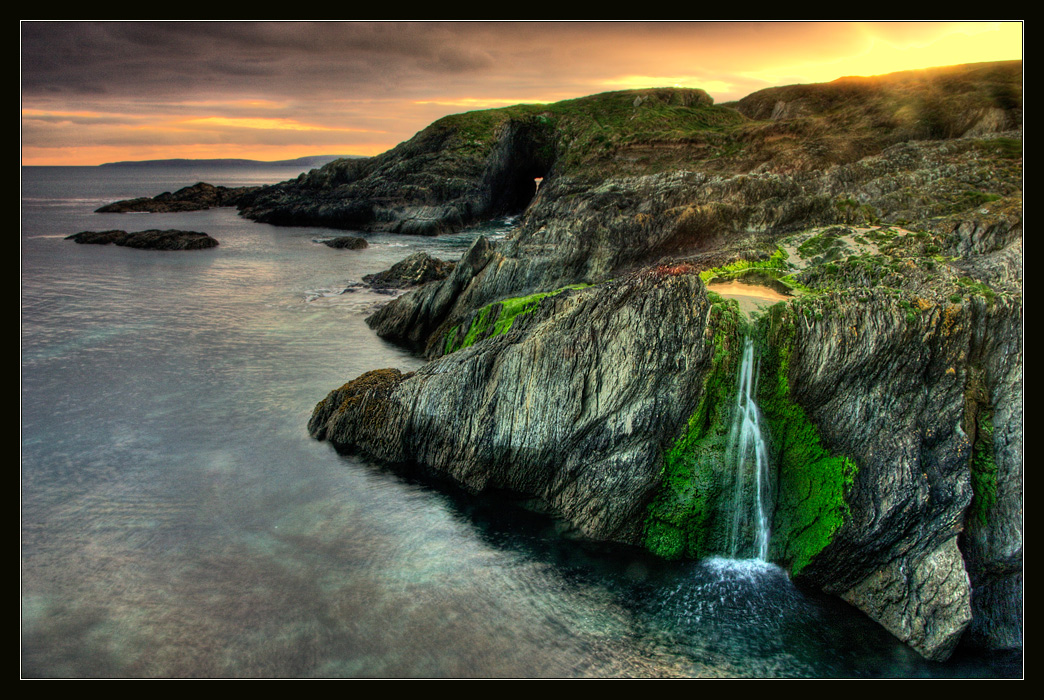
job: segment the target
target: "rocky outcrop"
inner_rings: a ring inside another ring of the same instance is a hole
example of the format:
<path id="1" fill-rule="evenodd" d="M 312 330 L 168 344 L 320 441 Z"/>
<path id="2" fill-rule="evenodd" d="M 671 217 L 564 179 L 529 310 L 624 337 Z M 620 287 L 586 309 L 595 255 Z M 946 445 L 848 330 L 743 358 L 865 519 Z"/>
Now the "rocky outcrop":
<path id="1" fill-rule="evenodd" d="M 802 580 L 853 603 L 927 658 L 944 659 L 962 642 L 999 649 L 1022 645 L 1022 178 L 1020 65 L 994 64 L 763 91 L 727 109 L 699 99 L 682 106 L 671 94 L 598 96 L 601 130 L 591 130 L 581 104 L 512 113 L 537 128 L 554 127 L 555 162 L 514 233 L 495 245 L 480 237 L 448 276 L 404 294 L 367 319 L 378 334 L 421 351 L 432 361 L 410 376 L 386 370 L 349 382 L 318 405 L 310 423 L 312 434 L 338 447 L 452 479 L 474 490 L 510 489 L 535 498 L 589 536 L 640 545 L 669 558 L 723 553 L 721 532 L 731 501 L 728 428 L 743 337 L 750 336 L 761 354 L 758 400 L 768 426 L 773 504 L 769 556 Z M 700 278 L 753 272 L 797 293 L 751 322 L 732 304 L 707 292 Z M 700 126 L 670 140 L 646 131 L 655 119 L 698 118 Z M 351 177 L 364 180 L 369 166 L 359 165 Z"/>
<path id="2" fill-rule="evenodd" d="M 782 373 L 792 403 L 808 417 L 799 429 L 776 421 L 779 410 L 764 402 L 772 434 L 776 502 L 770 558 L 787 566 L 799 577 L 854 604 L 928 658 L 946 659 L 977 614 L 977 627 L 1004 628 L 1009 642 L 1020 634 L 1019 617 L 994 611 L 976 612 L 973 595 L 974 570 L 989 583 L 988 592 L 1012 586 L 1021 569 L 1021 512 L 1004 512 L 1020 503 L 1021 445 L 1004 453 L 994 448 L 999 494 L 1007 483 L 1009 493 L 991 502 L 992 526 L 969 525 L 975 497 L 973 455 L 979 441 L 966 431 L 969 379 L 988 358 L 1007 358 L 986 383 L 1006 434 L 1021 434 L 1020 305 L 977 298 L 965 304 L 933 303 L 912 319 L 893 300 L 873 295 L 867 300 L 822 299 L 808 316 L 799 304 L 781 305 L 759 327 L 771 352 L 761 382 L 769 387 L 784 355 L 788 363 Z M 664 457 L 712 397 L 715 383 L 728 389 L 717 402 L 731 406 L 734 379 L 714 379 L 715 347 L 734 346 L 741 328 L 714 311 L 691 267 L 654 268 L 620 282 L 546 298 L 530 316 L 519 317 L 509 331 L 441 357 L 410 376 L 389 378 L 378 393 L 351 382 L 319 404 L 309 426 L 313 435 L 392 463 L 412 465 L 449 477 L 474 490 L 505 487 L 537 498 L 588 536 L 649 545 L 653 524 L 645 510 L 665 486 Z M 810 460 L 808 429 L 830 454 L 843 455 L 854 466 L 851 473 L 802 474 L 798 459 Z M 719 491 L 698 476 L 671 495 L 669 508 L 676 511 Z M 692 505 L 697 529 L 706 525 L 721 503 Z M 835 488 L 836 509 L 820 511 L 822 498 L 808 493 Z M 725 450 L 724 441 L 711 437 L 701 450 Z"/>
<path id="3" fill-rule="evenodd" d="M 86 231 L 71 235 L 65 238 L 83 244 L 109 244 L 140 249 L 173 251 L 174 250 L 198 250 L 212 248 L 218 245 L 218 241 L 205 233 L 199 232 L 175 230 L 149 230 L 130 233 L 120 230 L 108 230 L 99 232 Z"/>
<path id="4" fill-rule="evenodd" d="M 389 303 L 367 318 L 367 322 L 380 336 L 392 338 L 421 351 L 435 334 L 435 330 L 442 325 L 463 291 L 494 257 L 494 246 L 484 237 L 478 237 L 446 279 L 426 285 L 398 299 L 408 298 L 405 303 Z"/>
<path id="5" fill-rule="evenodd" d="M 480 117 L 474 124 L 471 115 L 455 115 L 438 121 L 407 142 L 375 158 L 339 160 L 301 176 L 296 180 L 262 189 L 240 207 L 243 215 L 255 220 L 280 225 L 314 225 L 343 229 L 386 231 L 412 235 L 435 235 L 459 230 L 466 225 L 524 209 L 535 193 L 534 178 L 545 176 L 552 165 L 554 151 L 550 124 L 533 114 L 506 112 L 496 114 L 492 120 Z"/>
<path id="6" fill-rule="evenodd" d="M 589 537 L 639 543 L 646 502 L 659 483 L 661 452 L 694 407 L 701 379 L 712 357 L 704 337 L 709 305 L 697 276 L 652 270 L 602 287 L 545 298 L 537 311 L 522 317 L 507 333 L 441 358 L 409 376 L 388 370 L 368 374 L 331 393 L 317 408 L 308 426 L 311 433 L 344 451 L 361 450 L 386 462 L 412 465 L 447 476 L 473 490 L 507 489 L 539 498 Z M 664 325 L 662 318 L 674 318 L 680 322 Z"/>
<path id="7" fill-rule="evenodd" d="M 215 207 L 237 206 L 259 188 L 255 187 L 230 188 L 222 186 L 215 186 L 201 182 L 194 185 L 180 189 L 174 192 L 165 192 L 153 197 L 144 197 L 127 200 L 123 200 L 100 207 L 96 212 L 101 213 L 120 213 L 137 212 L 158 213 L 181 212 L 203 210 Z"/>
<path id="8" fill-rule="evenodd" d="M 336 249 L 358 250 L 368 248 L 368 242 L 364 238 L 352 236 L 341 236 L 334 238 L 321 241 L 327 246 Z"/>
<path id="9" fill-rule="evenodd" d="M 403 289 L 422 285 L 447 278 L 455 267 L 456 263 L 438 259 L 422 252 L 411 255 L 384 271 L 364 276 L 362 281 L 374 289 Z"/>

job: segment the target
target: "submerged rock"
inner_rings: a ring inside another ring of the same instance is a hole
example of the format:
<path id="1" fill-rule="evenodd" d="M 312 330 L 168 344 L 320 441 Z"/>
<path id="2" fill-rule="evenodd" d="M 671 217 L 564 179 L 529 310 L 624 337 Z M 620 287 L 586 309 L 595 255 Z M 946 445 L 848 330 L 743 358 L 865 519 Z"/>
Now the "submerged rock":
<path id="1" fill-rule="evenodd" d="M 173 193 L 165 192 L 153 197 L 143 197 L 111 203 L 96 210 L 97 213 L 120 213 L 137 212 L 162 213 L 204 210 L 214 207 L 237 206 L 260 187 L 248 187 L 230 188 L 201 182 L 178 190 Z"/>
<path id="2" fill-rule="evenodd" d="M 220 243 L 207 234 L 200 232 L 176 230 L 149 230 L 130 233 L 120 230 L 108 230 L 99 232 L 86 231 L 71 235 L 65 238 L 81 244 L 113 244 L 126 247 L 153 250 L 198 250 L 216 247 Z"/>

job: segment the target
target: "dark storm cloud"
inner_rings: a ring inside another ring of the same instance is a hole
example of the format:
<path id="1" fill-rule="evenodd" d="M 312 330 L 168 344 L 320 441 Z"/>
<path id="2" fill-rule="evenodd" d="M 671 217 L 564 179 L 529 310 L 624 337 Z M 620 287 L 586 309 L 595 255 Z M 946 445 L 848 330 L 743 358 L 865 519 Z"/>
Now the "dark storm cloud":
<path id="1" fill-rule="evenodd" d="M 386 81 L 424 82 L 424 73 L 453 75 L 489 69 L 495 61 L 488 52 L 467 42 L 457 27 L 447 25 L 327 23 L 70 23 L 33 22 L 23 23 L 23 90 L 26 95 L 67 94 L 153 95 L 160 96 L 182 95 L 187 89 L 208 93 L 261 90 L 279 95 L 296 95 L 306 91 L 328 94 L 348 87 L 367 94 Z"/>
<path id="2" fill-rule="evenodd" d="M 436 81 L 458 81 L 464 86 L 484 77 L 503 81 L 495 87 L 505 94 L 520 89 L 545 89 L 551 81 L 582 95 L 582 82 L 598 74 L 647 72 L 670 56 L 673 64 L 684 63 L 692 70 L 719 71 L 730 67 L 711 63 L 710 50 L 727 45 L 737 34 L 770 43 L 783 40 L 757 24 L 695 23 L 246 23 L 235 22 L 79 23 L 35 22 L 23 24 L 23 89 L 27 95 L 80 94 L 183 96 L 186 91 L 209 94 L 260 91 L 275 95 L 323 97 L 348 91 L 362 97 L 395 91 L 401 96 L 430 94 Z M 806 25 L 791 25 L 790 30 L 800 37 Z M 487 93 L 495 86 L 483 85 Z"/>

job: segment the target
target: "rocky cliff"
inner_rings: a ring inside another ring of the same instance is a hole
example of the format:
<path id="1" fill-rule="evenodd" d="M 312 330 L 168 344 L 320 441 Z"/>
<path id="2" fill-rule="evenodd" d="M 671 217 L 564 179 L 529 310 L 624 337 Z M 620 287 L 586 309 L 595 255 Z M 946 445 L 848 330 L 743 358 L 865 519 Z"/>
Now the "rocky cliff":
<path id="1" fill-rule="evenodd" d="M 667 558 L 721 554 L 734 491 L 728 430 L 743 339 L 751 338 L 761 359 L 758 392 L 771 458 L 770 557 L 802 579 L 851 602 L 930 659 L 945 659 L 960 640 L 992 648 L 1021 646 L 1022 496 L 1022 232 L 1021 63 L 980 65 L 765 90 L 730 106 L 714 106 L 702 91 L 642 91 L 448 118 L 370 164 L 335 165 L 264 193 L 251 215 L 336 224 L 339 211 L 366 206 L 370 222 L 395 220 L 368 193 L 390 186 L 405 217 L 413 206 L 453 207 L 462 222 L 529 201 L 519 229 L 500 245 L 479 238 L 448 276 L 399 297 L 368 320 L 377 333 L 422 351 L 432 361 L 411 376 L 384 369 L 351 381 L 320 402 L 310 423 L 312 434 L 342 449 L 449 477 L 474 490 L 509 489 L 535 498 L 589 536 L 641 545 Z M 738 278 L 772 285 L 792 298 L 751 319 L 706 287 L 708 280 Z M 446 194 L 433 187 L 440 167 L 461 174 L 462 188 Z M 512 180 L 500 167 L 520 173 L 515 196 L 497 198 L 487 184 Z M 487 125 L 466 159 L 458 139 L 477 124 Z M 411 187 L 392 188 L 394 169 L 410 170 Z M 523 139 L 536 160 L 507 155 Z M 534 197 L 521 184 L 544 176 Z M 424 160 L 435 149 L 447 159 Z"/>

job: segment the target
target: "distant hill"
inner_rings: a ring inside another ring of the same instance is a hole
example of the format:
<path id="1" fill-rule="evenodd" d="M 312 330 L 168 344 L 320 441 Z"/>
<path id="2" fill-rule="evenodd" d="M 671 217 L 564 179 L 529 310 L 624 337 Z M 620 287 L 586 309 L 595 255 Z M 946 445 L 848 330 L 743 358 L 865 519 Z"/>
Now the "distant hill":
<path id="1" fill-rule="evenodd" d="M 97 167 L 128 167 L 151 166 L 174 167 L 264 167 L 283 166 L 320 167 L 332 161 L 343 158 L 361 158 L 365 156 L 315 155 L 293 159 L 274 161 L 261 161 L 257 160 L 228 158 L 224 159 L 169 159 L 134 161 L 122 161 L 102 164 Z"/>

